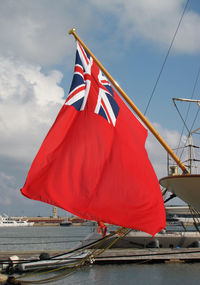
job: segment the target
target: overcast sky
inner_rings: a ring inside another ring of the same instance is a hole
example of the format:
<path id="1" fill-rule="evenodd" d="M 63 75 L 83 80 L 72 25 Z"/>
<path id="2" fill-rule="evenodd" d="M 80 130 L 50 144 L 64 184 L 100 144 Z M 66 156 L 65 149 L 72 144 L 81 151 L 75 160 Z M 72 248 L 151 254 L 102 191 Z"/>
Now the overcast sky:
<path id="1" fill-rule="evenodd" d="M 56 0 L 0 0 L 0 7 L 0 213 L 4 212 L 10 215 L 50 215 L 53 208 L 40 202 L 32 201 L 22 196 L 19 189 L 23 186 L 27 173 L 40 145 L 53 122 L 68 93 L 73 72 L 75 53 L 75 42 L 72 36 L 68 35 L 68 30 L 74 27 L 79 35 L 139 108 L 144 112 L 173 37 L 186 4 L 186 0 L 84 0 Z M 182 122 L 172 102 L 172 97 L 178 97 L 191 98 L 200 63 L 200 2 L 195 0 L 190 1 L 174 42 L 162 74 L 147 112 L 147 116 L 171 147 L 177 146 L 182 128 Z M 146 145 L 152 163 L 159 178 L 167 174 L 166 169 L 166 153 L 150 135 Z M 199 98 L 199 83 L 197 83 L 193 98 Z"/>

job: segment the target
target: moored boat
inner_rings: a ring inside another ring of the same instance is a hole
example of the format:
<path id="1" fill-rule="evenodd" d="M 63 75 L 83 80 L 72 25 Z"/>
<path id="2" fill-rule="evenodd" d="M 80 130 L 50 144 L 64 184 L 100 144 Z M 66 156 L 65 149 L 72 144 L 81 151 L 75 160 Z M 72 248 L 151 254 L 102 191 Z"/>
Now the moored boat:
<path id="1" fill-rule="evenodd" d="M 184 120 L 184 125 L 187 129 L 189 133 L 188 132 L 187 139 L 188 145 L 186 145 L 181 148 L 176 149 L 177 151 L 181 150 L 183 156 L 185 148 L 187 151 L 187 159 L 185 155 L 185 159 L 187 169 L 187 173 L 179 174 L 177 165 L 170 166 L 169 158 L 168 161 L 168 165 L 169 167 L 168 172 L 168 176 L 164 177 L 159 180 L 160 185 L 168 191 L 172 193 L 172 195 L 176 196 L 182 200 L 187 204 L 198 211 L 200 211 L 200 175 L 198 172 L 198 164 L 200 161 L 199 156 L 196 151 L 199 150 L 199 145 L 193 145 L 192 134 L 198 134 L 199 128 L 193 131 L 192 131 L 186 126 L 186 122 Z M 200 104 L 200 100 L 196 100 L 177 98 L 173 98 L 173 101 L 176 107 L 175 101 L 194 103 L 196 103 L 199 108 Z M 193 172 L 196 170 L 197 174 Z M 200 110 L 198 109 L 197 113 Z"/>
<path id="2" fill-rule="evenodd" d="M 0 227 L 15 227 L 24 226 L 22 227 L 27 226 L 33 226 L 34 222 L 29 222 L 25 220 L 19 219 L 15 219 L 8 216 L 4 214 L 0 216 Z"/>
<path id="3" fill-rule="evenodd" d="M 66 226 L 64 227 L 68 226 L 71 226 L 72 224 L 72 222 L 67 220 L 65 220 L 61 222 L 60 225 L 61 226 Z"/>

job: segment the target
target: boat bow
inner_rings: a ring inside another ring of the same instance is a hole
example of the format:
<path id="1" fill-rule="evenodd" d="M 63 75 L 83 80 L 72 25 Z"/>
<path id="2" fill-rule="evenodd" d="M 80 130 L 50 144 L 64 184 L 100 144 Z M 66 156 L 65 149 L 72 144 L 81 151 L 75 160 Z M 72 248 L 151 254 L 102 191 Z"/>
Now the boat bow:
<path id="1" fill-rule="evenodd" d="M 185 175 L 178 175 L 168 176 L 163 178 L 159 180 L 160 185 L 167 189 L 169 191 L 174 194 L 181 199 L 186 203 L 191 206 L 200 211 L 200 175 L 198 174 L 187 174 Z"/>

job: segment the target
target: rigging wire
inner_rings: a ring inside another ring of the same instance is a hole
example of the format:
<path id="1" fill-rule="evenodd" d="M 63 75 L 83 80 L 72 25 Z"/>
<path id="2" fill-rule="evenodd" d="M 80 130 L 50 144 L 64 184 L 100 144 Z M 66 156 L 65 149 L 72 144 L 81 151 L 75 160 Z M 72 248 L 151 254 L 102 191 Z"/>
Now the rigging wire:
<path id="1" fill-rule="evenodd" d="M 190 133 L 196 120 L 198 113 L 196 116 L 190 129 L 190 131 L 186 124 L 186 121 L 188 117 L 191 105 L 191 101 L 189 104 L 186 114 L 185 119 L 183 119 L 182 115 L 181 117 L 180 111 L 179 111 L 177 106 L 174 101 L 173 99 L 173 101 L 178 112 L 182 120 L 184 125 L 183 126 L 180 138 L 179 137 L 179 141 L 176 153 L 177 154 L 179 148 L 180 150 L 181 139 L 182 141 L 183 133 L 185 128 L 185 126 L 188 132 L 188 137 Z M 189 99 L 193 99 L 196 89 L 198 81 L 199 81 L 200 73 L 200 67 L 199 67 L 195 81 L 194 86 L 192 92 L 191 98 Z M 181 158 L 183 153 L 183 149 L 182 152 L 180 156 L 180 160 Z M 187 142 L 186 140 L 185 147 Z M 198 110 L 199 112 L 199 109 Z"/>
<path id="2" fill-rule="evenodd" d="M 178 150 L 179 152 L 181 148 L 182 150 L 179 156 L 179 157 L 181 160 L 185 149 L 187 146 L 188 140 L 195 123 L 197 119 L 200 110 L 198 107 L 198 109 L 192 124 L 190 128 L 187 126 L 186 122 L 188 118 L 191 105 L 191 102 L 189 102 L 189 103 L 185 118 L 184 119 L 180 112 L 178 108 L 178 107 L 175 102 L 175 98 L 174 97 L 173 102 L 175 107 L 183 123 L 183 126 L 180 137 L 179 138 L 178 146 L 175 148 L 175 152 L 177 156 L 178 154 Z M 194 97 L 195 92 L 197 87 L 197 83 L 199 82 L 200 74 L 200 66 L 197 73 L 197 74 L 192 91 L 192 93 L 190 99 L 193 99 Z M 187 130 L 188 134 L 187 138 L 183 146 L 184 147 L 180 147 L 183 135 L 185 129 Z"/>
<path id="3" fill-rule="evenodd" d="M 182 128 L 182 133 L 179 140 L 179 146 L 180 146 L 181 141 L 182 139 L 184 128 L 187 127 L 186 128 L 188 132 L 187 140 L 186 141 L 183 148 L 182 147 L 182 151 L 180 155 L 180 160 L 183 154 L 184 150 L 184 147 L 185 149 L 187 142 L 188 144 L 188 140 L 194 125 L 197 119 L 200 109 L 199 107 L 196 113 L 195 117 L 191 126 L 190 129 L 186 126 L 186 118 L 183 122 L 184 122 L 183 130 Z M 183 121 L 183 119 L 179 111 L 178 112 L 182 119 Z M 177 149 L 180 148 L 180 147 L 177 148 Z"/>
<path id="4" fill-rule="evenodd" d="M 190 133 L 191 132 L 194 126 L 196 120 L 198 116 L 199 112 L 200 109 L 198 108 L 197 112 L 192 125 L 190 129 Z"/>
<path id="5" fill-rule="evenodd" d="M 173 97 L 173 102 L 176 109 L 180 117 L 183 122 L 183 131 L 185 127 L 186 128 L 188 132 L 189 135 L 190 131 L 186 123 L 186 122 L 188 115 L 189 110 L 191 105 L 191 101 L 189 104 L 190 104 L 188 110 L 185 120 L 183 117 L 181 114 L 181 113 L 178 108 L 176 103 L 175 102 L 174 98 Z M 177 148 L 176 148 L 178 152 L 178 148 L 180 147 L 181 138 L 179 141 L 179 144 Z"/>
<path id="6" fill-rule="evenodd" d="M 171 50 L 177 34 L 182 21 L 186 11 L 188 5 L 190 0 L 187 0 L 186 4 L 183 11 L 177 27 L 171 42 L 166 55 L 165 57 L 159 73 L 156 81 L 151 94 L 146 108 L 144 114 L 145 116 L 146 114 L 148 109 L 151 101 L 155 93 L 156 88 L 160 79 L 162 73 L 167 60 Z"/>

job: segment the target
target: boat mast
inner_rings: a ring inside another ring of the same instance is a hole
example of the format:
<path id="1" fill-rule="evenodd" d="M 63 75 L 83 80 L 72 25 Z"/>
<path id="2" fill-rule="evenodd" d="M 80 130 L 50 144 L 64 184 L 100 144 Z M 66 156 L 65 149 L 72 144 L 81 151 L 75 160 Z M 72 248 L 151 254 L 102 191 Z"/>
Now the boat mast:
<path id="1" fill-rule="evenodd" d="M 198 131 L 199 129 L 200 131 L 200 128 L 199 128 L 195 129 L 196 130 L 190 132 L 189 135 L 188 141 L 189 153 L 189 172 L 191 175 L 192 171 L 192 159 L 193 161 L 192 156 L 192 148 L 197 148 L 197 146 L 193 145 L 192 135 Z M 197 161 L 195 158 L 194 156 L 194 160 Z"/>
<path id="2" fill-rule="evenodd" d="M 188 172 L 185 166 L 180 160 L 177 156 L 165 141 L 159 134 L 155 129 L 153 126 L 142 113 L 137 107 L 123 90 L 118 84 L 112 77 L 110 74 L 98 60 L 78 36 L 75 32 L 74 28 L 69 31 L 69 34 L 72 34 L 75 38 L 83 47 L 90 55 L 104 74 L 108 79 L 111 83 L 121 95 L 128 104 L 132 109 L 138 116 L 146 126 L 160 143 L 170 155 L 182 170 L 184 174 L 188 173 Z"/>
<path id="3" fill-rule="evenodd" d="M 184 102 L 195 103 L 200 107 L 200 100 L 196 99 L 178 98 L 172 98 L 174 104 L 183 122 L 185 128 L 187 129 L 188 133 L 188 161 L 188 171 L 191 175 L 192 171 L 192 161 L 199 161 L 194 158 L 192 158 L 192 152 L 193 148 L 198 148 L 197 146 L 193 145 L 192 135 L 197 132 L 200 128 L 198 128 L 192 131 L 189 130 L 184 119 L 183 118 L 175 102 L 176 101 Z"/>
<path id="4" fill-rule="evenodd" d="M 188 141 L 188 149 L 189 163 L 189 172 L 191 175 L 192 165 L 192 137 L 190 133 Z"/>

